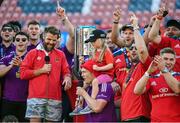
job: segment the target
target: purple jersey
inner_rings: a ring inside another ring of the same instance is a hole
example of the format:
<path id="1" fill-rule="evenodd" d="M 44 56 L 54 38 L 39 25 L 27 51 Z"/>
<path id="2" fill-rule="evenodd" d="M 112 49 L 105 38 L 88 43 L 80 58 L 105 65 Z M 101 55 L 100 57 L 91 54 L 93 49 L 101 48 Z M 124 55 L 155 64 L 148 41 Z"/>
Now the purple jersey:
<path id="1" fill-rule="evenodd" d="M 96 97 L 96 99 L 102 99 L 106 101 L 107 101 L 107 103 L 103 110 L 99 113 L 93 113 L 86 115 L 86 122 L 115 122 L 117 121 L 115 109 L 114 100 L 114 92 L 112 88 L 111 83 L 102 83 L 104 84 L 99 84 L 99 91 Z M 87 88 L 87 92 L 91 95 L 92 90 L 92 86 L 91 86 Z"/>
<path id="2" fill-rule="evenodd" d="M 21 80 L 19 77 L 19 67 L 13 67 L 4 77 L 5 80 L 3 86 L 4 84 L 3 89 L 3 99 L 5 99 L 11 101 L 22 101 L 22 102 L 26 101 L 28 94 L 28 81 L 26 80 Z M 10 54 L 10 55 L 3 57 L 0 61 L 0 65 L 6 65 L 6 66 L 10 65 L 11 62 L 13 57 L 14 57 L 14 54 Z M 21 57 L 23 59 L 25 55 Z"/>
<path id="3" fill-rule="evenodd" d="M 70 67 L 74 64 L 72 62 L 74 54 L 71 54 L 68 50 L 66 46 L 59 49 L 64 52 L 65 55 L 68 63 Z"/>
<path id="4" fill-rule="evenodd" d="M 27 47 L 27 51 L 29 51 L 36 48 L 41 42 L 42 44 L 42 41 L 40 41 L 35 45 L 31 44 Z"/>
<path id="5" fill-rule="evenodd" d="M 3 58 L 3 57 L 15 52 L 15 47 L 12 43 L 9 47 L 4 47 L 6 46 L 1 43 L 0 46 L 0 59 Z"/>

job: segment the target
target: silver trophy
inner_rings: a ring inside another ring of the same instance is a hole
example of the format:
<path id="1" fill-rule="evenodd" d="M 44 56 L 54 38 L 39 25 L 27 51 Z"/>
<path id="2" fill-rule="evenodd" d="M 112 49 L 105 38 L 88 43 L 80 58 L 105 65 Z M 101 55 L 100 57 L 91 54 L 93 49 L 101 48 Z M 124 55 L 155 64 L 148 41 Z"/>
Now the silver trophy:
<path id="1" fill-rule="evenodd" d="M 91 32 L 97 28 L 94 26 L 79 26 L 77 27 L 75 33 L 76 31 L 75 42 L 75 54 L 79 56 L 84 56 L 91 57 L 92 52 L 93 48 L 91 44 L 92 43 L 85 43 L 85 39 L 86 41 L 89 37 Z"/>
<path id="2" fill-rule="evenodd" d="M 81 63 L 80 64 L 79 59 L 80 57 L 84 57 L 84 59 L 85 61 L 90 58 L 92 57 L 93 49 L 92 45 L 90 44 L 92 43 L 85 43 L 85 39 L 86 41 L 90 36 L 91 32 L 96 29 L 96 26 L 78 26 L 75 30 L 75 48 L 74 63 L 74 69 L 73 71 L 79 72 Z"/>

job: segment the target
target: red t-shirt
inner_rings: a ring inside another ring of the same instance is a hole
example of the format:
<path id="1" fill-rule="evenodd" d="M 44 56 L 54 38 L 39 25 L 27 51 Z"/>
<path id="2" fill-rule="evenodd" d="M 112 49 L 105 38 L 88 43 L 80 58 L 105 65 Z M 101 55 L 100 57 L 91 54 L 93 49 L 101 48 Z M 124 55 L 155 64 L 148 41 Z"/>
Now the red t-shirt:
<path id="1" fill-rule="evenodd" d="M 124 53 L 115 57 L 114 58 L 114 73 L 116 76 L 118 84 L 120 84 L 121 88 L 122 86 L 122 85 L 125 79 L 127 72 L 127 67 L 125 59 Z"/>
<path id="2" fill-rule="evenodd" d="M 150 111 L 151 107 L 148 94 L 146 93 L 140 96 L 134 94 L 134 88 L 137 82 L 143 75 L 147 69 L 151 62 L 151 58 L 149 56 L 144 64 L 140 63 L 138 64 L 134 70 L 130 79 L 126 87 L 123 91 L 122 93 L 121 104 L 121 119 L 124 121 L 129 119 L 133 119 L 138 117 L 141 116 L 150 117 Z"/>
<path id="3" fill-rule="evenodd" d="M 116 81 L 120 86 L 122 91 L 123 82 L 125 79 L 127 73 L 127 69 L 125 59 L 124 53 L 122 53 L 122 54 L 115 57 L 114 58 L 114 74 L 116 77 Z M 116 93 L 115 98 L 115 100 L 117 100 L 121 98 L 121 92 L 117 92 L 119 93 Z"/>
<path id="4" fill-rule="evenodd" d="M 174 67 L 174 71 L 178 71 L 179 73 L 180 69 L 180 40 L 176 40 L 172 38 L 166 37 L 160 37 L 162 38 L 160 44 L 156 45 L 158 44 L 153 44 L 154 49 L 157 49 L 157 53 L 159 54 L 161 49 L 166 48 L 164 47 L 169 47 L 173 49 L 176 53 L 176 63 Z M 151 50 L 150 48 L 150 52 L 151 54 Z"/>
<path id="5" fill-rule="evenodd" d="M 154 122 L 179 122 L 180 120 L 180 94 L 175 94 L 172 90 L 168 85 L 166 82 L 166 81 L 162 75 L 158 74 L 152 78 L 150 78 L 146 87 L 151 99 L 152 106 L 151 117 L 151 121 Z M 180 73 L 174 73 L 173 75 L 180 83 Z"/>
<path id="6" fill-rule="evenodd" d="M 158 45 L 151 42 L 149 42 L 148 47 L 149 56 L 152 57 L 153 57 L 158 54 L 159 54 Z"/>
<path id="7" fill-rule="evenodd" d="M 99 59 L 100 52 L 97 51 L 95 54 L 95 58 L 93 59 L 94 63 L 95 64 L 99 67 L 105 66 L 105 65 L 113 63 L 112 64 L 114 63 L 114 60 L 112 52 L 108 49 L 106 49 L 102 62 L 98 62 L 98 57 Z M 103 74 L 107 74 L 112 77 L 113 80 L 114 76 L 114 68 L 111 69 L 106 71 L 98 71 L 93 74 L 97 74 L 98 75 L 94 75 L 97 76 Z"/>

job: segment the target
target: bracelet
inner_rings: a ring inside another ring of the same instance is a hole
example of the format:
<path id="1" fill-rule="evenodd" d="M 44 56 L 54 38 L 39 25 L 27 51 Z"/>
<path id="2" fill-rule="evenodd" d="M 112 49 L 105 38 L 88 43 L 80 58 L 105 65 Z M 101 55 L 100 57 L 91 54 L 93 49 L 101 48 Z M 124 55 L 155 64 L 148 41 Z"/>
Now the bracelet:
<path id="1" fill-rule="evenodd" d="M 113 21 L 114 24 L 119 24 L 119 22 L 117 21 Z"/>
<path id="2" fill-rule="evenodd" d="M 168 73 L 169 71 L 166 67 L 162 70 L 160 71 L 163 73 Z"/>

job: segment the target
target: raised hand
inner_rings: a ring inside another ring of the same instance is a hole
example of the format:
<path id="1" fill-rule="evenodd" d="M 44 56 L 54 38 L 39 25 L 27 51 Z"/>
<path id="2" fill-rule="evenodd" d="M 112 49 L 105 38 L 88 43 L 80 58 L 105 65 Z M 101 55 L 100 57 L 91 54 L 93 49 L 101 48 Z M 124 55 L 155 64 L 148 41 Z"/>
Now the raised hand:
<path id="1" fill-rule="evenodd" d="M 113 20 L 117 22 L 119 22 L 119 21 L 121 17 L 121 9 L 118 7 L 116 7 L 114 12 L 113 13 Z"/>
<path id="2" fill-rule="evenodd" d="M 168 14 L 168 9 L 167 11 L 166 5 L 163 5 L 159 10 L 157 13 L 157 19 L 159 19 L 160 20 Z"/>
<path id="3" fill-rule="evenodd" d="M 131 23 L 134 28 L 137 28 L 138 26 L 138 19 L 134 13 L 131 13 L 130 20 Z"/>
<path id="4" fill-rule="evenodd" d="M 154 60 L 157 65 L 158 69 L 161 71 L 165 69 L 165 63 L 161 56 L 158 56 L 158 55 L 154 57 Z"/>
<path id="5" fill-rule="evenodd" d="M 157 64 L 154 60 L 153 60 L 150 65 L 147 71 L 149 74 L 153 73 L 154 72 L 158 69 Z"/>
<path id="6" fill-rule="evenodd" d="M 56 10 L 56 14 L 62 19 L 64 19 L 66 17 L 65 10 L 65 9 L 61 7 L 57 7 Z"/>

